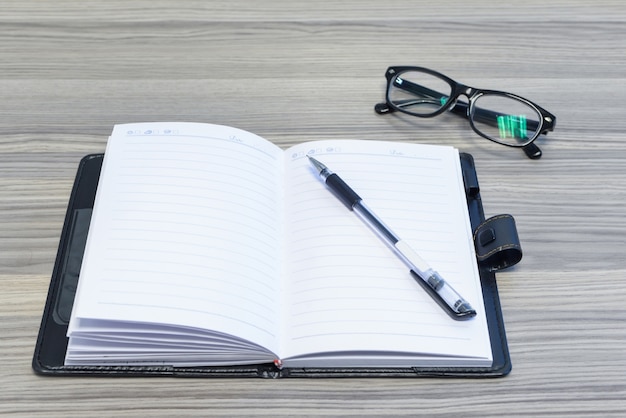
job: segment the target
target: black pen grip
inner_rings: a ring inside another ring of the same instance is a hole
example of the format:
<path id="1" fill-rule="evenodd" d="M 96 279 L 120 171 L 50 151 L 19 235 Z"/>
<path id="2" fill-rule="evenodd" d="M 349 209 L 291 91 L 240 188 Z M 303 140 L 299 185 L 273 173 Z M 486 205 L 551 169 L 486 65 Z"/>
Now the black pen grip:
<path id="1" fill-rule="evenodd" d="M 335 193 L 339 200 L 345 204 L 352 211 L 355 204 L 362 200 L 360 196 L 345 183 L 338 175 L 334 173 L 327 177 L 325 182 L 328 187 Z"/>

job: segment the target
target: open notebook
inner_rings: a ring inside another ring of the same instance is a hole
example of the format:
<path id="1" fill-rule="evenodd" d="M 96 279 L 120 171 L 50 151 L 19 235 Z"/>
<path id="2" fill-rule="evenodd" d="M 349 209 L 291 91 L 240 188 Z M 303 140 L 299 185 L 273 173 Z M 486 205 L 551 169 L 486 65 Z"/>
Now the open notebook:
<path id="1" fill-rule="evenodd" d="M 116 125 L 108 143 L 96 196 L 76 294 L 67 332 L 69 338 L 63 370 L 88 370 L 103 366 L 120 371 L 142 366 L 181 370 L 195 370 L 275 363 L 286 370 L 404 369 L 493 371 L 495 361 L 500 372 L 509 366 L 496 292 L 486 292 L 490 300 L 483 300 L 484 288 L 477 263 L 459 153 L 451 147 L 371 141 L 341 140 L 304 143 L 284 150 L 253 134 L 226 126 L 180 123 Z M 343 177 L 393 229 L 447 279 L 478 310 L 476 318 L 461 322 L 452 320 L 413 279 L 405 265 L 327 190 L 307 160 L 306 155 L 316 155 Z M 495 310 L 500 322 L 488 324 Z"/>

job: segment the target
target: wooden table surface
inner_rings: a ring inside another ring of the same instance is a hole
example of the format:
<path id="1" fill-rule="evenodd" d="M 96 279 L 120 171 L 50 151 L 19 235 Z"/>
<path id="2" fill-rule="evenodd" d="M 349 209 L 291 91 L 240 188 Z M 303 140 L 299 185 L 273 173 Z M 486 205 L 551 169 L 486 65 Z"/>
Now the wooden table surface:
<path id="1" fill-rule="evenodd" d="M 498 2 L 362 0 L 330 1 L 65 1 L 4 0 L 0 4 L 0 415 L 41 416 L 329 415 L 334 416 L 426 415 L 431 416 L 626 416 L 626 100 L 626 4 L 618 0 Z M 497 275 L 514 371 L 502 379 L 298 379 L 56 378 L 36 376 L 30 367 L 68 198 L 79 159 L 87 153 L 102 152 L 114 123 L 168 120 L 219 123 L 250 130 L 282 146 L 308 140 L 335 138 L 375 139 L 452 145 L 475 156 L 486 215 L 514 214 L 525 254 L 521 264 Z M 558 117 L 556 130 L 537 141 L 545 153 L 541 160 L 528 160 L 520 150 L 505 148 L 474 135 L 466 121 L 449 116 L 428 120 L 375 113 L 372 106 L 384 98 L 384 72 L 388 65 L 418 65 L 432 68 L 472 86 L 511 91 L 535 101 Z"/>

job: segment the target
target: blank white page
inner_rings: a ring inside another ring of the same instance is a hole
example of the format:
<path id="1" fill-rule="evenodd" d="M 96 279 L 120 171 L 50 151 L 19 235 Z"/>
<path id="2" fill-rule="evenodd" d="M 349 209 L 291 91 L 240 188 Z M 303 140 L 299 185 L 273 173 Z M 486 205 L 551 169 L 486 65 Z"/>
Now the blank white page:
<path id="1" fill-rule="evenodd" d="M 206 329 L 233 334 L 271 349 L 276 349 L 282 247 L 282 150 L 255 135 L 237 129 L 214 125 L 178 123 L 148 123 L 116 126 L 108 143 L 94 211 L 69 333 L 75 331 L 78 318 L 93 326 L 92 318 L 109 321 L 130 321 Z"/>
<path id="2" fill-rule="evenodd" d="M 309 143 L 289 149 L 286 155 L 288 185 L 286 195 L 288 212 L 286 225 L 289 268 L 285 294 L 287 339 L 284 350 L 288 357 L 314 352 L 340 352 L 365 355 L 373 351 L 418 352 L 427 357 L 433 353 L 452 356 L 473 356 L 491 359 L 489 339 L 458 154 L 454 148 L 370 141 L 348 141 Z M 477 317 L 468 321 L 455 321 L 444 312 L 412 277 L 407 266 L 353 213 L 346 208 L 326 187 L 308 161 L 306 154 L 312 155 L 336 173 L 362 197 L 365 204 L 445 278 L 478 312 Z M 298 362 L 285 362 L 294 366 Z"/>

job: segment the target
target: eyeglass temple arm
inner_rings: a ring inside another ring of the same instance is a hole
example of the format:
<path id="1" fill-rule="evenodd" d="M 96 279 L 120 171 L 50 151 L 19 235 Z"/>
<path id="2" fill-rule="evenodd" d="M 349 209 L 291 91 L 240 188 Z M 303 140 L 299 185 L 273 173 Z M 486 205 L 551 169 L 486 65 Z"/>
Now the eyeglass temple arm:
<path id="1" fill-rule="evenodd" d="M 404 80 L 400 83 L 394 83 L 395 86 L 409 92 L 425 97 L 429 97 L 444 105 L 449 97 L 436 91 L 412 82 Z M 483 123 L 493 126 L 497 126 L 497 118 L 500 116 L 506 116 L 505 114 L 481 108 L 476 108 L 474 115 L 474 120 Z M 469 120 L 468 103 L 457 101 L 450 110 L 452 112 Z M 531 120 L 527 122 L 529 130 L 536 130 L 539 126 L 539 122 Z"/>
<path id="2" fill-rule="evenodd" d="M 440 102 L 448 97 L 436 91 L 412 82 L 405 80 L 401 80 L 401 83 L 397 83 L 397 78 L 394 82 L 395 86 L 411 93 L 425 97 L 429 97 Z M 477 108 L 474 114 L 474 121 L 481 122 L 493 126 L 497 126 L 497 116 L 506 116 L 501 113 L 488 110 L 487 109 Z M 458 101 L 452 105 L 450 111 L 469 120 L 468 103 Z M 532 159 L 537 159 L 542 156 L 542 152 L 538 146 L 533 142 L 523 147 L 525 154 Z M 375 106 L 375 111 L 380 114 L 388 113 L 394 110 L 388 103 L 380 103 Z M 535 131 L 539 125 L 539 121 L 527 121 L 528 128 Z"/>

